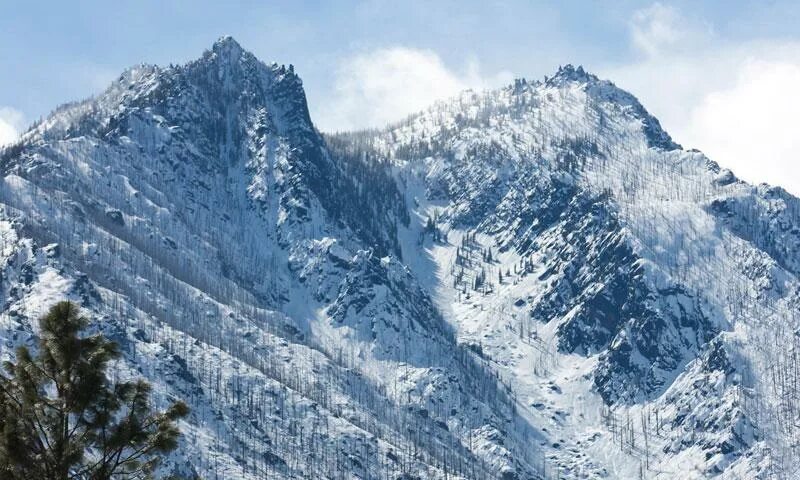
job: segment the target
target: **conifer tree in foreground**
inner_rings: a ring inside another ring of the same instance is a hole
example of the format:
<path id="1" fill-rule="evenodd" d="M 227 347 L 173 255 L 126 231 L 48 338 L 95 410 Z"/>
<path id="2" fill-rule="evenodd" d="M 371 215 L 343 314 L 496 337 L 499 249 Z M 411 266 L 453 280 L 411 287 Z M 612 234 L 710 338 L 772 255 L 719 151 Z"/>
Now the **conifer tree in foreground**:
<path id="1" fill-rule="evenodd" d="M 164 412 L 152 412 L 149 403 L 150 385 L 142 380 L 112 384 L 105 374 L 109 362 L 119 356 L 118 345 L 101 335 L 79 336 L 88 323 L 74 303 L 60 302 L 52 307 L 40 320 L 39 349 L 33 354 L 24 346 L 17 350 L 16 363 L 6 362 L 4 366 L 8 376 L 0 374 L 0 480 L 32 479 L 47 480 L 129 480 L 150 478 L 161 457 L 175 449 L 180 432 L 175 421 L 188 414 L 188 407 L 182 402 L 176 402 Z"/>

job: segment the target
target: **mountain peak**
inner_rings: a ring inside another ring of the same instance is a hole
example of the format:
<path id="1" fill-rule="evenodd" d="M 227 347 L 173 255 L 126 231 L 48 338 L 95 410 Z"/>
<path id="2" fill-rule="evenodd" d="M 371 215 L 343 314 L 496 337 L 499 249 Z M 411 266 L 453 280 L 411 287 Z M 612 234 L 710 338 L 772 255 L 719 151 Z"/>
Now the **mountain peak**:
<path id="1" fill-rule="evenodd" d="M 226 65 L 236 64 L 250 57 L 255 60 L 254 56 L 243 48 L 233 37 L 225 35 L 221 37 L 212 45 L 211 49 L 206 51 L 204 58 L 213 62 Z"/>
<path id="2" fill-rule="evenodd" d="M 580 65 L 576 67 L 571 64 L 567 64 L 559 67 L 556 73 L 553 77 L 546 80 L 547 85 L 559 86 L 569 82 L 573 82 L 588 83 L 598 81 L 598 77 L 588 72 Z"/>
<path id="3" fill-rule="evenodd" d="M 572 84 L 579 84 L 592 97 L 598 101 L 615 103 L 621 107 L 630 109 L 634 115 L 642 121 L 643 129 L 650 147 L 657 147 L 667 150 L 672 150 L 682 148 L 679 144 L 675 143 L 667 132 L 663 130 L 658 120 L 648 112 L 635 96 L 629 92 L 619 87 L 609 80 L 602 80 L 595 75 L 588 72 L 580 65 L 576 67 L 571 64 L 567 64 L 559 67 L 555 75 L 545 79 L 545 86 L 559 88 L 568 86 Z"/>
<path id="4" fill-rule="evenodd" d="M 244 75 L 252 75 L 256 72 L 270 72 L 266 75 L 271 78 L 275 75 L 282 77 L 292 77 L 298 84 L 301 83 L 299 77 L 295 74 L 293 65 L 279 65 L 274 62 L 266 64 L 260 60 L 252 53 L 244 48 L 231 36 L 226 35 L 219 38 L 212 46 L 210 50 L 206 50 L 203 56 L 199 59 L 188 63 L 189 67 L 204 68 L 211 68 L 222 77 L 232 77 Z"/>
<path id="5" fill-rule="evenodd" d="M 186 66 L 186 71 L 205 78 L 204 84 L 213 85 L 221 92 L 238 93 L 252 89 L 245 86 L 247 84 L 257 84 L 264 88 L 274 80 L 274 69 L 267 66 L 250 52 L 246 50 L 231 36 L 221 36 L 199 59 L 189 62 Z"/>
<path id="6" fill-rule="evenodd" d="M 211 51 L 221 56 L 236 57 L 240 57 L 244 51 L 240 44 L 231 36 L 225 35 L 219 38 L 212 46 Z"/>

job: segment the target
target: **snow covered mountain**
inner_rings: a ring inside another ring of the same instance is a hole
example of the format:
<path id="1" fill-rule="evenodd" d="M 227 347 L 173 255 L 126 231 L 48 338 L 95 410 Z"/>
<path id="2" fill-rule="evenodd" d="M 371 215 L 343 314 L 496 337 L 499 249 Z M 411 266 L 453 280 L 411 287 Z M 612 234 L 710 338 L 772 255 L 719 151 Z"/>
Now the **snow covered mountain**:
<path id="1" fill-rule="evenodd" d="M 382 130 L 323 136 L 312 126 L 301 81 L 291 66 L 265 65 L 226 36 L 199 59 L 182 66 L 130 68 L 98 97 L 61 107 L 0 154 L 0 357 L 9 358 L 15 344 L 35 342 L 36 319 L 52 302 L 67 297 L 80 302 L 102 330 L 122 344 L 125 355 L 114 370 L 120 377 L 143 376 L 153 383 L 158 402 L 182 397 L 192 408 L 180 451 L 165 463 L 164 470 L 213 478 L 796 478 L 800 469 L 800 201 L 779 188 L 747 185 L 697 151 L 683 151 L 632 95 L 571 65 L 540 82 L 519 81 L 498 91 L 465 93 Z"/>

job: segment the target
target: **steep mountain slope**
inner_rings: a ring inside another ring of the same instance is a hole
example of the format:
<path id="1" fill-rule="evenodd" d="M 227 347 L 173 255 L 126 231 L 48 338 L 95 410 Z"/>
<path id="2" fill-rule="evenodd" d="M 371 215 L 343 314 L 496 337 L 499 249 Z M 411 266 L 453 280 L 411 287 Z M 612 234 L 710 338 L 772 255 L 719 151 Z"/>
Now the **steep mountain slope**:
<path id="1" fill-rule="evenodd" d="M 180 452 L 165 462 L 164 470 L 215 478 L 632 478 L 790 478 L 798 473 L 800 349 L 800 202 L 778 188 L 748 186 L 696 151 L 683 151 L 631 95 L 577 68 L 566 67 L 544 82 L 521 81 L 495 92 L 463 94 L 384 130 L 324 137 L 311 124 L 301 81 L 290 66 L 265 65 L 226 36 L 196 61 L 177 67 L 138 66 L 127 71 L 100 97 L 62 107 L 0 154 L 0 335 L 3 359 L 21 342 L 34 343 L 36 317 L 64 295 L 82 303 L 100 328 L 122 344 L 126 355 L 116 368 L 117 376 L 143 375 L 156 386 L 157 401 L 186 398 L 193 409 Z"/>
<path id="2" fill-rule="evenodd" d="M 546 455 L 565 477 L 610 475 L 615 478 L 671 476 L 748 478 L 767 477 L 791 478 L 797 474 L 797 401 L 798 291 L 797 262 L 800 202 L 778 188 L 748 186 L 698 152 L 682 150 L 631 95 L 577 67 L 566 66 L 544 82 L 519 81 L 501 91 L 464 94 L 383 131 L 349 134 L 340 137 L 366 145 L 394 162 L 397 179 L 407 190 L 408 208 L 417 219 L 404 234 L 404 259 L 421 248 L 425 259 L 409 263 L 421 279 L 438 271 L 438 282 L 431 285 L 445 318 L 455 326 L 459 342 L 473 346 L 494 365 L 524 404 L 523 415 L 547 433 Z"/>
<path id="3" fill-rule="evenodd" d="M 516 416 L 509 396 L 498 388 L 492 373 L 460 348 L 430 300 L 396 258 L 381 255 L 398 249 L 394 225 L 408 220 L 406 211 L 391 204 L 400 195 L 389 173 L 332 159 L 310 122 L 301 83 L 290 67 L 265 66 L 227 37 L 196 61 L 177 68 L 137 67 L 125 73 L 99 98 L 64 107 L 25 135 L 22 146 L 4 153 L 0 200 L 3 204 L 3 337 L 8 344 L 32 341 L 36 316 L 59 296 L 75 297 L 126 350 L 119 375 L 143 374 L 156 384 L 161 397 L 187 397 L 193 409 L 184 450 L 167 468 L 195 471 L 205 478 L 261 478 L 265 475 L 295 477 L 467 476 L 492 477 L 505 473 L 529 477 L 535 470 L 516 438 L 536 433 Z"/>

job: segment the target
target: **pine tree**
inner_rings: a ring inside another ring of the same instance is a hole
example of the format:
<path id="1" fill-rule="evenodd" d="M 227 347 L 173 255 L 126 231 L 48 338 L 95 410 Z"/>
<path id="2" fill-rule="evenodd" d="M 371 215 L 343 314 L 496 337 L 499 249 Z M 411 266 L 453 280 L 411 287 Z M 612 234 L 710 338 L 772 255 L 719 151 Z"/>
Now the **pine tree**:
<path id="1" fill-rule="evenodd" d="M 118 345 L 101 335 L 79 336 L 88 323 L 74 303 L 60 302 L 52 307 L 39 321 L 41 333 L 38 348 L 34 354 L 26 347 L 18 347 L 15 363 L 6 362 L 4 366 L 8 376 L 0 374 L 0 478 L 9 480 L 28 479 L 55 480 L 98 480 L 150 478 L 161 457 L 176 449 L 180 432 L 174 422 L 188 414 L 188 407 L 182 402 L 176 402 L 164 412 L 152 412 L 149 403 L 150 385 L 141 380 L 111 384 L 105 373 L 109 362 L 120 355 Z"/>

